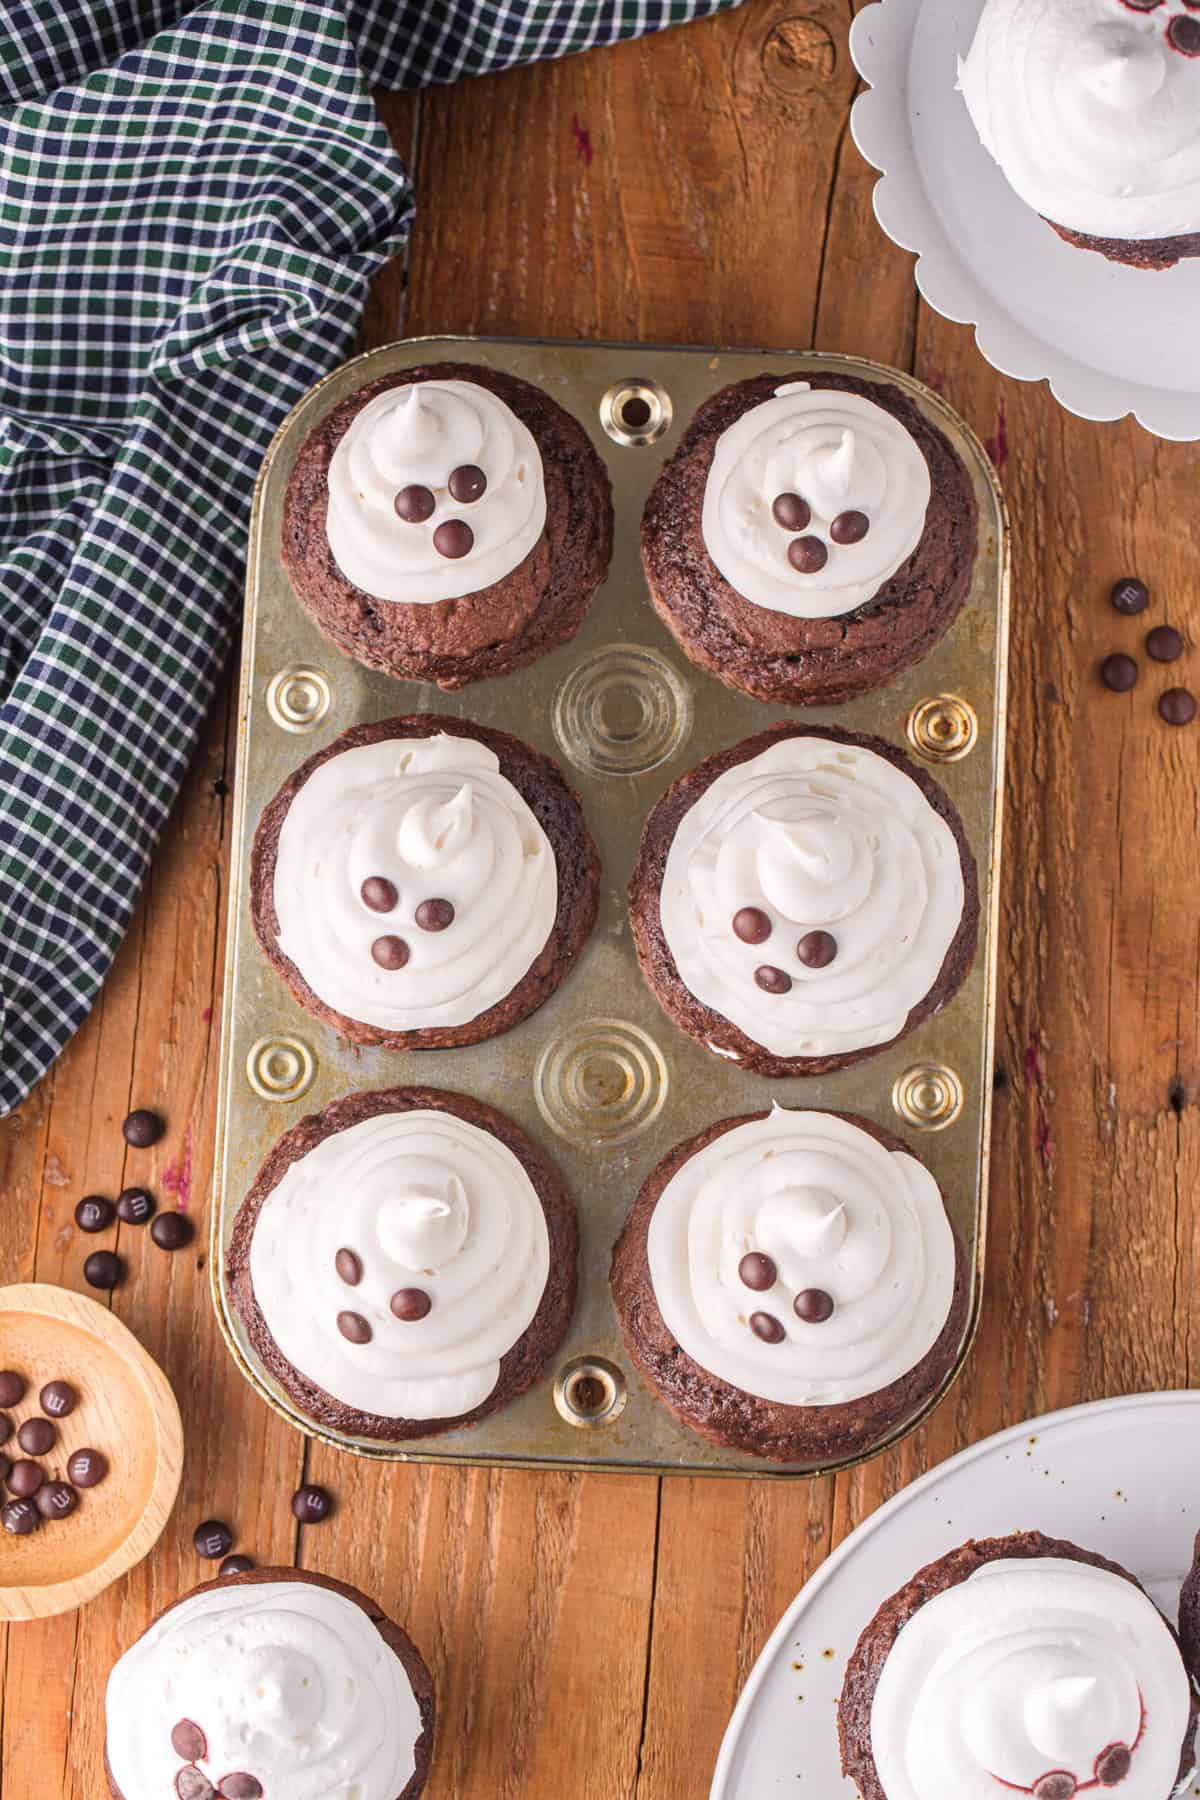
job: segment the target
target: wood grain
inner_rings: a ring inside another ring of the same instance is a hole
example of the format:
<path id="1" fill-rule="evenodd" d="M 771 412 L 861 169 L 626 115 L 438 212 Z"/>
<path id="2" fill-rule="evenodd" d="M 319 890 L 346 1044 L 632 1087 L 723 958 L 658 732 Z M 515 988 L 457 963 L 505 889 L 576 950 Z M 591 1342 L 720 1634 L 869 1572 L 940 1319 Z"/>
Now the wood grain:
<path id="1" fill-rule="evenodd" d="M 1200 911 L 1194 902 L 1200 846 L 1194 735 L 1161 725 L 1152 698 L 1195 668 L 1150 669 L 1127 698 L 1101 691 L 1094 665 L 1109 648 L 1137 649 L 1142 628 L 1107 607 L 1111 580 L 1135 570 L 1155 589 L 1149 624 L 1169 617 L 1192 641 L 1200 627 L 1191 577 L 1200 551 L 1192 448 L 1157 443 L 1132 424 L 1094 426 L 1063 416 L 1044 387 L 1005 382 L 981 360 L 969 335 L 918 306 L 908 257 L 885 242 L 870 213 L 873 179 L 847 137 L 849 0 L 751 0 L 741 11 L 646 42 L 413 98 L 380 100 L 398 147 L 416 163 L 419 210 L 410 256 L 378 281 L 363 342 L 434 330 L 822 347 L 894 360 L 941 390 L 991 444 L 1017 522 L 1002 987 L 989 1263 L 983 1323 L 969 1368 L 939 1412 L 898 1450 L 841 1479 L 784 1485 L 375 1467 L 310 1450 L 252 1397 L 218 1344 L 197 1255 L 170 1260 L 126 1240 L 135 1276 L 114 1303 L 170 1373 L 189 1432 L 183 1498 L 162 1543 L 132 1578 L 81 1616 L 8 1630 L 4 1670 L 0 1794 L 97 1795 L 106 1668 L 157 1608 L 201 1576 L 189 1535 L 205 1514 L 235 1521 L 241 1548 L 337 1574 L 373 1590 L 423 1644 L 441 1684 L 441 1728 L 432 1799 L 702 1800 L 729 1709 L 778 1613 L 831 1547 L 897 1488 L 958 1447 L 1034 1411 L 1123 1390 L 1186 1384 L 1200 1360 L 1200 1237 L 1191 1198 L 1200 1175 Z M 203 1226 L 211 1167 L 215 988 L 226 837 L 227 721 L 215 718 L 119 964 L 89 1025 L 19 1115 L 0 1124 L 0 1278 L 78 1282 L 82 1253 L 69 1211 L 83 1190 L 114 1191 L 125 1176 L 179 1183 L 190 1140 L 189 1203 Z M 297 1534 L 286 1502 L 302 1470 L 338 1492 L 337 1520 Z M 169 1138 L 153 1153 L 126 1153 L 118 1125 L 132 1100 L 169 1106 Z"/>

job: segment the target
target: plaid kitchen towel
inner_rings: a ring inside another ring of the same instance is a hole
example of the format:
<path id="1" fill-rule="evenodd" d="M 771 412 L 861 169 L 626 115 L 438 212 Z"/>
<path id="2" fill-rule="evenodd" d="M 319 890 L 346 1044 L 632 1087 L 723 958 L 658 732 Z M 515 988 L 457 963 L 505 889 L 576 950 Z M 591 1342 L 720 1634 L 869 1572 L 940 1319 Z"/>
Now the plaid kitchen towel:
<path id="1" fill-rule="evenodd" d="M 305 389 L 350 352 L 371 276 L 404 240 L 411 218 L 411 188 L 370 103 L 369 86 L 414 86 L 583 49 L 712 12 L 731 0 L 211 0 L 6 0 L 0 11 L 0 1114 L 18 1105 L 85 1018 L 126 928 L 152 852 L 182 779 L 226 655 L 239 600 L 251 488 L 265 445 Z"/>

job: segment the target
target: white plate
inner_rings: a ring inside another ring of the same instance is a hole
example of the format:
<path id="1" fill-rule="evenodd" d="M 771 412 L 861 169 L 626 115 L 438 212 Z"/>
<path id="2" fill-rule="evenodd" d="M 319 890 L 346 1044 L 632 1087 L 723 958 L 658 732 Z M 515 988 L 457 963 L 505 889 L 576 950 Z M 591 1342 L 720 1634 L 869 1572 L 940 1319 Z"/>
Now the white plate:
<path id="1" fill-rule="evenodd" d="M 1200 1516 L 1200 1392 L 1181 1392 L 1117 1398 L 1061 1411 L 1007 1430 L 948 1460 L 886 1503 L 840 1545 L 796 1598 L 754 1667 L 724 1738 L 709 1800 L 853 1800 L 856 1790 L 840 1773 L 835 1712 L 848 1656 L 875 1610 L 922 1566 L 968 1540 L 1034 1529 L 1071 1540 L 1121 1563 L 1137 1575 L 1173 1623 Z"/>
<path id="2" fill-rule="evenodd" d="M 856 100 L 851 120 L 854 138 L 866 159 L 884 174 L 875 189 L 875 213 L 889 238 L 919 256 L 915 276 L 922 295 L 943 317 L 975 326 L 978 346 L 995 369 L 1021 379 L 1047 379 L 1061 404 L 1086 419 L 1109 420 L 1132 413 L 1151 431 L 1167 439 L 1195 440 L 1200 431 L 1200 258 L 1160 272 L 1133 270 L 1065 244 L 1012 190 L 974 131 L 957 86 L 957 56 L 969 49 L 984 0 L 883 0 L 858 12 L 849 37 L 854 63 L 871 88 Z"/>

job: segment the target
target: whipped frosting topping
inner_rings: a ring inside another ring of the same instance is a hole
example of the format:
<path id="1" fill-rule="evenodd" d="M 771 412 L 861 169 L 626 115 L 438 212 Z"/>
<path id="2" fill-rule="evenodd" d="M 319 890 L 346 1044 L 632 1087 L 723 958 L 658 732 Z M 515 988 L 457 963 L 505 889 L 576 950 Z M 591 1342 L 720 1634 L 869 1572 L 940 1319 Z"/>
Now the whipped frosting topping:
<path id="1" fill-rule="evenodd" d="M 933 1596 L 901 1629 L 880 1673 L 871 1713 L 871 1746 L 881 1785 L 892 1800 L 1004 1800 L 1016 1792 L 1037 1800 L 1067 1800 L 1080 1791 L 1114 1792 L 1122 1800 L 1161 1800 L 1175 1790 L 1190 1704 L 1190 1684 L 1178 1649 L 1162 1616 L 1146 1594 L 1125 1579 L 1090 1564 L 1053 1557 L 989 1561 L 964 1581 Z"/>
<path id="2" fill-rule="evenodd" d="M 815 736 L 787 737 L 721 774 L 683 817 L 669 850 L 660 895 L 661 925 L 681 979 L 693 995 L 773 1054 L 792 1058 L 836 1054 L 888 1042 L 902 1030 L 910 1011 L 933 988 L 962 918 L 964 899 L 962 867 L 955 836 L 909 775 L 869 749 Z"/>
<path id="3" fill-rule="evenodd" d="M 260 1208 L 248 1264 L 255 1295 L 273 1339 L 292 1365 L 338 1400 L 361 1411 L 414 1420 L 459 1417 L 485 1401 L 497 1385 L 501 1360 L 537 1314 L 549 1274 L 549 1234 L 538 1194 L 518 1157 L 492 1134 L 441 1109 L 380 1113 L 327 1137 L 289 1168 Z"/>
<path id="4" fill-rule="evenodd" d="M 668 1328 L 694 1362 L 729 1384 L 763 1399 L 796 1406 L 834 1405 L 877 1392 L 915 1367 L 935 1344 L 949 1315 L 955 1283 L 956 1245 L 937 1184 L 924 1166 L 908 1153 L 888 1150 L 861 1128 L 830 1113 L 774 1108 L 769 1116 L 739 1124 L 690 1157 L 666 1184 L 651 1217 L 646 1258 L 658 1305 Z"/>
<path id="5" fill-rule="evenodd" d="M 1048 220 L 1085 234 L 1124 240 L 1156 239 L 1200 231 L 1200 17 L 1182 0 L 1162 0 L 1147 10 L 1111 0 L 987 0 L 968 57 L 959 63 L 959 86 L 981 140 L 1020 197 Z"/>
<path id="6" fill-rule="evenodd" d="M 263 1796 L 263 1800 L 394 1800 L 415 1773 L 414 1747 L 423 1730 L 420 1710 L 405 1669 L 363 1610 L 345 1597 L 310 1583 L 282 1581 L 225 1587 L 187 1598 L 161 1617 L 116 1663 L 107 1687 L 107 1756 L 114 1780 L 126 1800 L 174 1800 L 174 1796 L 221 1792 Z M 250 1785 L 226 1781 L 234 1774 L 249 1778 Z"/>
<path id="7" fill-rule="evenodd" d="M 495 751 L 477 739 L 442 734 L 429 738 L 386 739 L 346 749 L 313 770 L 286 812 L 278 840 L 274 884 L 279 946 L 321 1001 L 346 1017 L 395 1032 L 460 1025 L 476 1018 L 515 989 L 548 941 L 557 915 L 557 867 L 553 848 L 523 796 L 502 776 Z"/>
<path id="8" fill-rule="evenodd" d="M 717 441 L 704 492 L 701 526 L 706 549 L 719 571 L 740 595 L 759 607 L 805 619 L 841 616 L 870 601 L 916 549 L 923 532 L 932 487 L 927 460 L 908 430 L 888 412 L 863 395 L 799 383 L 780 385 L 772 398 L 746 411 Z"/>
<path id="9" fill-rule="evenodd" d="M 363 407 L 337 445 L 328 473 L 327 535 L 332 555 L 345 577 L 375 599 L 424 605 L 473 594 L 506 577 L 524 561 L 541 536 L 547 515 L 543 465 L 535 439 L 517 415 L 490 389 L 462 380 L 428 380 L 385 391 Z"/>

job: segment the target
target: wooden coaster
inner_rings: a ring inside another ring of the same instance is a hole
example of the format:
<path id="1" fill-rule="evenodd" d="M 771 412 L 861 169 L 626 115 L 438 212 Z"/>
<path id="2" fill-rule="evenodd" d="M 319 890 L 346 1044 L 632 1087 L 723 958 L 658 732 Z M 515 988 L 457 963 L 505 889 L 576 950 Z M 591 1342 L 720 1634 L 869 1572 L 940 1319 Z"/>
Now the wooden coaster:
<path id="1" fill-rule="evenodd" d="M 56 1378 L 68 1381 L 80 1397 L 73 1413 L 55 1422 L 59 1441 L 39 1462 L 49 1479 L 66 1477 L 66 1462 L 74 1450 L 87 1447 L 101 1451 L 109 1460 L 109 1476 L 93 1489 L 81 1490 L 78 1509 L 65 1520 L 46 1522 L 27 1538 L 3 1533 L 0 1553 L 0 1621 L 17 1621 L 52 1616 L 85 1604 L 141 1560 L 158 1540 L 176 1498 L 182 1471 L 182 1427 L 177 1401 L 164 1375 L 126 1326 L 101 1305 L 74 1292 L 45 1284 L 21 1284 L 0 1288 L 0 1370 L 15 1370 L 29 1382 L 20 1405 L 5 1410 L 15 1426 L 42 1413 L 38 1395 L 44 1384 Z M 13 1459 L 22 1455 L 14 1433 L 2 1452 Z"/>

